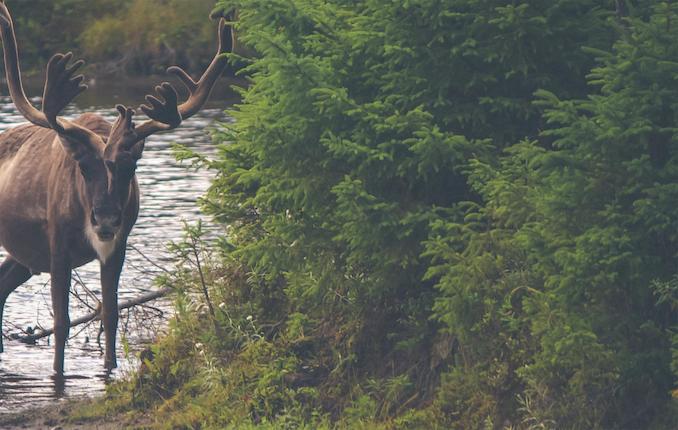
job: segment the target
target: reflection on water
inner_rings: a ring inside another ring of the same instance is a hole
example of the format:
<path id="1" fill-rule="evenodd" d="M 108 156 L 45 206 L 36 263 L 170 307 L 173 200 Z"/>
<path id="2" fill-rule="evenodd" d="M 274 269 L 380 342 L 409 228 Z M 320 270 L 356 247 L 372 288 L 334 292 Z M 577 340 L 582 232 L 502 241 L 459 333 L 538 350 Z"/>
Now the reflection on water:
<path id="1" fill-rule="evenodd" d="M 170 145 L 175 142 L 187 145 L 202 153 L 209 153 L 214 150 L 207 133 L 215 120 L 228 121 L 220 108 L 204 109 L 173 132 L 153 136 L 147 140 L 144 156 L 140 162 L 137 172 L 141 193 L 141 213 L 130 237 L 126 264 L 121 279 L 119 296 L 122 301 L 154 288 L 152 279 L 161 269 L 153 264 L 166 267 L 172 263 L 165 247 L 168 241 L 181 239 L 183 221 L 194 222 L 200 217 L 195 201 L 209 186 L 209 175 L 205 172 L 197 172 L 177 164 L 172 155 Z M 124 359 L 123 345 L 127 344 L 132 351 L 139 349 L 154 333 L 158 314 L 163 312 L 165 319 L 172 309 L 167 303 L 153 302 L 152 307 L 136 309 L 132 314 L 123 313 L 120 320 L 121 330 L 125 335 L 118 344 L 119 368 L 111 375 L 104 372 L 102 351 L 97 343 L 99 324 L 93 324 L 84 330 L 77 327 L 71 329 L 71 337 L 66 348 L 65 367 L 66 379 L 62 383 L 52 380 L 53 349 L 48 339 L 41 340 L 37 345 L 26 345 L 16 341 L 5 340 L 5 352 L 0 355 L 0 413 L 32 406 L 57 398 L 99 394 L 110 377 L 119 377 L 129 371 L 134 364 L 132 358 Z M 5 309 L 3 329 L 6 335 L 37 326 L 52 327 L 48 274 L 32 277 L 9 297 Z M 98 262 L 93 262 L 77 270 L 73 286 L 78 296 L 71 296 L 71 320 L 87 313 L 89 307 L 95 307 L 95 301 L 79 283 L 85 284 L 97 297 L 100 292 Z M 0 97 L 0 132 L 25 121 L 16 111 L 7 97 Z M 68 108 L 64 116 L 76 116 L 83 111 L 96 111 L 112 122 L 115 118 L 114 104 L 121 100 L 102 97 L 104 108 Z M 0 258 L 4 258 L 4 250 L 0 249 Z"/>

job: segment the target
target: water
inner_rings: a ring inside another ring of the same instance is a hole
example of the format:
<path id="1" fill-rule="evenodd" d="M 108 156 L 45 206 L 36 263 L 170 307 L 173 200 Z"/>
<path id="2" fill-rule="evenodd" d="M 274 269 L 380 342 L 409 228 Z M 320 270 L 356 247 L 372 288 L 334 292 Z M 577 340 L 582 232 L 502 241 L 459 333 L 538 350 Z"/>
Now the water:
<path id="1" fill-rule="evenodd" d="M 195 201 L 209 186 L 210 172 L 195 171 L 179 164 L 173 158 L 170 147 L 173 142 L 182 143 L 204 154 L 211 154 L 214 148 L 207 133 L 216 121 L 229 121 L 222 108 L 233 100 L 234 95 L 222 89 L 213 99 L 218 107 L 208 107 L 173 131 L 152 136 L 147 140 L 144 156 L 139 163 L 137 174 L 141 192 L 141 209 L 138 221 L 129 239 L 128 253 L 120 284 L 119 297 L 122 301 L 153 289 L 153 278 L 162 271 L 159 267 L 170 267 L 173 261 L 166 249 L 167 241 L 182 239 L 183 220 L 193 223 L 201 217 Z M 82 330 L 82 326 L 71 329 L 71 338 L 67 344 L 65 360 L 66 385 L 55 384 L 52 378 L 53 348 L 45 338 L 36 345 L 28 345 L 15 341 L 5 340 L 5 352 L 0 355 L 0 413 L 52 402 L 57 398 L 92 396 L 103 392 L 107 380 L 123 376 L 135 365 L 132 353 L 125 358 L 122 342 L 118 342 L 118 357 L 120 368 L 108 375 L 104 370 L 102 352 L 96 340 L 100 323 L 95 323 Z M 5 334 L 19 333 L 29 327 L 52 327 L 48 274 L 32 278 L 10 295 L 5 308 L 3 330 Z M 163 300 L 121 315 L 120 326 L 132 351 L 139 349 L 153 337 L 172 312 L 170 303 Z M 123 85 L 103 87 L 96 85 L 80 106 L 69 107 L 63 116 L 72 117 L 86 111 L 96 111 L 112 122 L 116 116 L 114 103 L 138 104 L 143 101 L 143 90 L 123 90 Z M 87 313 L 96 303 L 79 281 L 99 297 L 100 290 L 98 263 L 94 262 L 78 269 L 73 291 L 78 294 L 70 299 L 72 320 Z M 0 132 L 25 121 L 16 112 L 8 97 L 0 97 Z M 159 81 L 141 82 L 147 89 Z M 0 247 L 0 258 L 4 258 L 4 250 Z"/>

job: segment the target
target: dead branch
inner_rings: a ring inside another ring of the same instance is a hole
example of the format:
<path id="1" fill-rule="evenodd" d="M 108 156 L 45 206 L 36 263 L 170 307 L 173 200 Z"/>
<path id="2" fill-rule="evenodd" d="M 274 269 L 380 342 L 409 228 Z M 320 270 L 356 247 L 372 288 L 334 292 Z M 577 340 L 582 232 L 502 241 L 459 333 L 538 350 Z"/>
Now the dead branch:
<path id="1" fill-rule="evenodd" d="M 118 307 L 119 311 L 135 307 L 168 295 L 173 289 L 165 287 L 158 290 L 149 292 L 123 302 L 119 303 Z M 31 344 L 36 342 L 38 340 L 49 336 L 53 334 L 53 328 L 36 331 L 34 334 L 15 334 L 11 335 L 11 338 L 22 342 Z M 93 312 L 78 318 L 71 321 L 70 326 L 71 328 L 94 321 L 99 320 L 101 316 L 101 306 L 99 306 Z"/>

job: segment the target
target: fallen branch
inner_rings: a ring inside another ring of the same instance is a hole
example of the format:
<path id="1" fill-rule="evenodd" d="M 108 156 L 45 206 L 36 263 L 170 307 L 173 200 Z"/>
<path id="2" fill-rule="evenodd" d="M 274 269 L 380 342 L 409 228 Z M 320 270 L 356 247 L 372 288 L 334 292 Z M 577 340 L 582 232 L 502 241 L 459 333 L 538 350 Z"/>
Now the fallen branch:
<path id="1" fill-rule="evenodd" d="M 167 295 L 173 290 L 168 287 L 149 292 L 123 302 L 118 304 L 118 310 L 119 312 L 157 299 Z M 19 334 L 10 335 L 12 339 L 20 341 L 24 343 L 33 344 L 38 340 L 49 336 L 53 334 L 53 329 L 44 329 L 23 335 Z M 84 324 L 101 319 L 101 306 L 99 305 L 95 311 L 71 321 L 70 326 L 71 328 L 83 324 Z"/>

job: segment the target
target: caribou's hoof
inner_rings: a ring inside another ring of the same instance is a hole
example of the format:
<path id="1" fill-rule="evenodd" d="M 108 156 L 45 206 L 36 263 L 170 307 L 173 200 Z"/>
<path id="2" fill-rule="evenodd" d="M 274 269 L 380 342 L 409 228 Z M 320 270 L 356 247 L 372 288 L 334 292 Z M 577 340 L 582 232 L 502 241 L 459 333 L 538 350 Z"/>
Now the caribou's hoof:
<path id="1" fill-rule="evenodd" d="M 117 368 L 117 361 L 115 358 L 111 360 L 108 359 L 105 361 L 104 366 L 106 370 L 112 370 L 116 368 Z"/>

